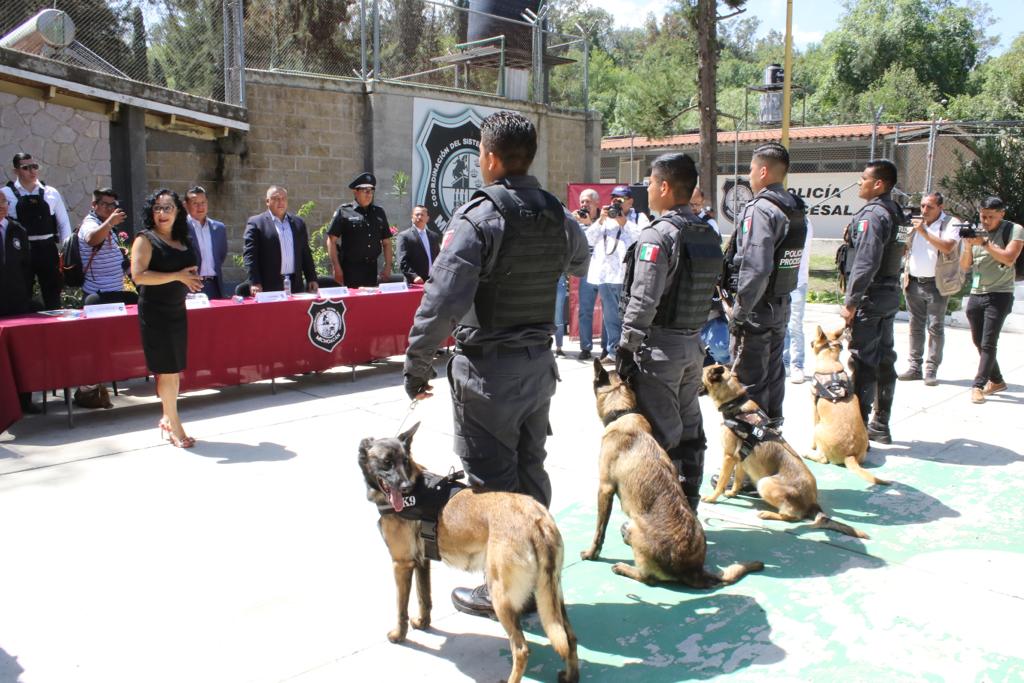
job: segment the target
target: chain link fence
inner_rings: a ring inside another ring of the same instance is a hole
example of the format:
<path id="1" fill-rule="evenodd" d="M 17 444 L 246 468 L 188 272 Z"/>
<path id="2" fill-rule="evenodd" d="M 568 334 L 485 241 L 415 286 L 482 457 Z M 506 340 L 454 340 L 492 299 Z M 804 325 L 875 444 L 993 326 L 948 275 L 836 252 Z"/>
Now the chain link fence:
<path id="1" fill-rule="evenodd" d="M 243 0 L 125 0 L 114 2 L 95 0 L 4 0 L 4 10 L 0 18 L 0 45 L 108 75 L 166 88 L 201 97 L 234 104 L 244 104 L 241 19 Z"/>

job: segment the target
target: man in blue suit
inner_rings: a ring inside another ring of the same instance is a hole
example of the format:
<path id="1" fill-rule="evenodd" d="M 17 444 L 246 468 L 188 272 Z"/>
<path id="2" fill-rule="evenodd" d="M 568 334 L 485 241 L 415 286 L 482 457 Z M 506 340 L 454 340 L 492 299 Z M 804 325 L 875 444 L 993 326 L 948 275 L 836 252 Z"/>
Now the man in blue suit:
<path id="1" fill-rule="evenodd" d="M 292 292 L 296 293 L 305 291 L 316 292 L 318 288 L 316 272 L 309 244 L 307 229 L 303 219 L 288 212 L 288 194 L 285 188 L 271 185 L 266 194 L 267 212 L 248 218 L 244 236 L 243 259 L 249 278 L 250 292 L 254 296 L 261 291 L 282 291 L 285 277 L 289 278 Z"/>
<path id="2" fill-rule="evenodd" d="M 198 259 L 198 272 L 203 280 L 203 292 L 210 299 L 225 298 L 222 266 L 227 254 L 228 246 L 225 224 L 208 217 L 208 198 L 204 188 L 197 185 L 188 190 L 185 197 L 185 206 L 188 213 L 188 222 L 191 242 Z"/>

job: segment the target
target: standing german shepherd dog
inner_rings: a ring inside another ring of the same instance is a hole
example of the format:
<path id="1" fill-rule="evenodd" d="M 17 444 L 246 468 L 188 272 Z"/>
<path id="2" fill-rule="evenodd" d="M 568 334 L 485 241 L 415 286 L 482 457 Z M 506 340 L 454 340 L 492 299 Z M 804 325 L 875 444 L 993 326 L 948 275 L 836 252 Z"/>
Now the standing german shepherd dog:
<path id="1" fill-rule="evenodd" d="M 714 504 L 721 495 L 732 497 L 738 494 L 745 476 L 755 483 L 760 497 L 779 511 L 762 510 L 758 514 L 759 518 L 792 522 L 812 518 L 814 527 L 830 529 L 851 536 L 867 539 L 868 535 L 828 516 L 819 505 L 816 480 L 804 461 L 780 435 L 772 434 L 751 446 L 730 427 L 723 423 L 722 434 L 723 462 L 716 490 L 701 500 Z M 704 367 L 703 382 L 711 399 L 721 412 L 731 420 L 746 423 L 748 429 L 761 428 L 762 433 L 769 433 L 763 426 L 768 418 L 747 394 L 746 389 L 733 372 L 720 364 Z M 725 491 L 731 475 L 735 478 L 730 492 Z M 744 457 L 744 452 L 749 447 L 749 453 Z"/>
<path id="2" fill-rule="evenodd" d="M 761 562 L 736 563 L 726 568 L 720 576 L 705 569 L 706 541 L 702 527 L 687 502 L 678 481 L 675 469 L 668 456 L 652 436 L 650 423 L 637 412 L 635 393 L 615 375 L 610 375 L 596 359 L 594 363 L 597 411 L 605 426 L 601 449 L 597 527 L 591 548 L 580 553 L 583 560 L 597 559 L 603 543 L 614 497 L 618 493 L 621 507 L 630 520 L 622 528 L 623 541 L 632 548 L 635 566 L 619 562 L 612 567 L 613 572 L 650 585 L 660 582 L 679 582 L 691 587 L 704 589 L 736 582 L 748 573 L 764 569 Z"/>
<path id="3" fill-rule="evenodd" d="M 576 639 L 565 609 L 560 582 L 563 553 L 562 539 L 552 516 L 540 503 L 525 495 L 503 492 L 479 492 L 466 488 L 454 494 L 438 514 L 435 536 L 442 561 L 465 571 L 484 571 L 495 613 L 508 635 L 514 662 L 508 683 L 519 683 L 526 669 L 528 650 L 519 619 L 530 597 L 535 596 L 540 619 L 553 648 L 566 663 L 566 669 L 559 673 L 559 682 L 574 683 L 580 679 Z M 426 556 L 420 521 L 393 514 L 381 514 L 379 529 L 391 555 L 397 591 L 398 625 L 387 636 L 392 643 L 404 641 L 409 623 L 408 608 L 412 578 L 416 574 L 420 618 L 411 620 L 414 628 L 427 629 L 430 624 L 430 561 Z M 367 499 L 381 507 L 390 506 L 397 514 L 405 508 L 405 499 L 424 478 L 424 471 L 411 457 L 411 442 L 419 423 L 396 438 L 362 439 L 358 461 L 368 489 Z"/>

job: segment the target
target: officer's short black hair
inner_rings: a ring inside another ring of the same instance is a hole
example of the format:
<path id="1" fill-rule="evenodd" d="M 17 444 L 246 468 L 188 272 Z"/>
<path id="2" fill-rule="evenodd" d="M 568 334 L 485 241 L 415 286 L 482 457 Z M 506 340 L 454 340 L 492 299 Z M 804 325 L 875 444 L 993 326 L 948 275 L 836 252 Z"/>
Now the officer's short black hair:
<path id="1" fill-rule="evenodd" d="M 513 175 L 524 174 L 529 168 L 537 151 L 537 136 L 536 129 L 532 122 L 520 113 L 511 111 L 500 111 L 486 117 L 481 124 L 481 143 L 490 152 L 495 154 L 502 162 L 508 174 Z"/>
<path id="2" fill-rule="evenodd" d="M 666 153 L 657 157 L 651 165 L 651 176 L 657 176 L 659 180 L 667 182 L 673 193 L 675 200 L 679 203 L 688 203 L 698 179 L 698 173 L 695 162 L 688 154 L 680 153 Z"/>
<path id="3" fill-rule="evenodd" d="M 989 196 L 980 203 L 980 209 L 1003 211 L 1006 207 L 1004 200 L 997 196 Z"/>
<path id="4" fill-rule="evenodd" d="M 886 191 L 890 191 L 897 184 L 898 178 L 898 173 L 897 168 L 894 163 L 886 159 L 870 160 L 866 166 L 866 170 L 870 171 L 873 178 L 883 181 Z"/>
<path id="5" fill-rule="evenodd" d="M 92 194 L 94 202 L 99 202 L 102 197 L 107 196 L 111 197 L 116 200 L 120 198 L 118 195 L 111 187 L 100 187 L 95 189 Z"/>
<path id="6" fill-rule="evenodd" d="M 33 158 L 31 154 L 22 152 L 14 154 L 12 164 L 14 168 L 18 168 L 21 162 L 25 160 L 30 160 Z"/>
<path id="7" fill-rule="evenodd" d="M 788 151 L 782 144 L 775 142 L 770 142 L 759 146 L 753 152 L 753 159 L 757 160 L 759 164 L 764 165 L 777 166 L 781 165 L 784 173 L 788 173 L 790 162 L 790 156 Z"/>

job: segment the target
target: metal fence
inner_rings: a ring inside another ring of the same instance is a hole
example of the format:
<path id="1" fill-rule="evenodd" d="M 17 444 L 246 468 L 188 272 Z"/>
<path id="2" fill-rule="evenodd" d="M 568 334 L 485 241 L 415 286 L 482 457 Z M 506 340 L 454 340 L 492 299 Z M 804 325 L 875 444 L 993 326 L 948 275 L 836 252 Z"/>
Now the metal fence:
<path id="1" fill-rule="evenodd" d="M 245 12 L 245 58 L 249 68 L 346 78 L 403 82 L 430 87 L 491 94 L 512 99 L 536 101 L 576 109 L 587 108 L 586 77 L 588 51 L 583 37 L 560 34 L 548 29 L 544 8 L 539 15 L 530 10 L 531 2 L 490 3 L 507 16 L 470 8 L 468 0 L 445 2 L 430 0 L 361 0 L 352 3 L 341 0 L 249 0 Z"/>
<path id="2" fill-rule="evenodd" d="M 244 63 L 242 57 L 242 22 L 243 0 L 125 0 L 105 2 L 101 0 L 4 0 L 4 10 L 0 18 L 0 45 L 94 71 L 232 104 L 244 104 Z"/>

